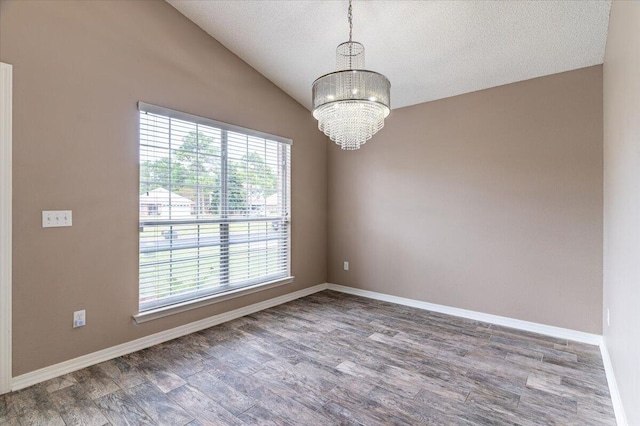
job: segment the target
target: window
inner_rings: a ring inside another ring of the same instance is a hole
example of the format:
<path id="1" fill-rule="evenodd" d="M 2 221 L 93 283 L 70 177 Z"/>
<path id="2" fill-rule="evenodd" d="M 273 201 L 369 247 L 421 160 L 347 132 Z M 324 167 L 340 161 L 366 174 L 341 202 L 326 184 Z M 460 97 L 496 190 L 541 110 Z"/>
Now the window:
<path id="1" fill-rule="evenodd" d="M 141 312 L 197 300 L 238 289 L 275 283 L 290 278 L 290 207 L 290 140 L 146 104 L 140 103 L 139 290 L 139 307 Z"/>

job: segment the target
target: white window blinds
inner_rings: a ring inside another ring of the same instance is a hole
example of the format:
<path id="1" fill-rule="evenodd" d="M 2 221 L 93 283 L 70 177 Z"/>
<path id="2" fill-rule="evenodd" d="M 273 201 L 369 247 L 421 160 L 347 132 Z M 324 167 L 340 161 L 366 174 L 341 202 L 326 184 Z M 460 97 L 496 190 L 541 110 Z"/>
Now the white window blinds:
<path id="1" fill-rule="evenodd" d="M 139 102 L 140 118 L 139 308 L 141 312 L 237 289 L 287 278 L 290 274 L 290 140 Z"/>

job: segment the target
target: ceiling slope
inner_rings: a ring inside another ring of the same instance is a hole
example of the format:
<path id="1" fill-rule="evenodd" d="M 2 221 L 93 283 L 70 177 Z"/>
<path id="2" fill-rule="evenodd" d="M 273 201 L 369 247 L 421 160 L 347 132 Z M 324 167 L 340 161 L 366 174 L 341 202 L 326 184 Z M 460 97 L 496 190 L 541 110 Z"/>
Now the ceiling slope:
<path id="1" fill-rule="evenodd" d="M 603 63 L 610 6 L 609 0 L 513 1 L 363 1 L 353 2 L 354 26 L 354 40 L 364 43 L 367 68 L 385 74 L 392 83 L 392 108 L 402 107 L 547 75 Z M 311 85 L 316 78 L 335 69 L 335 47 L 348 38 L 347 1 L 285 1 L 253 0 L 237 1 L 167 0 L 170 4 L 307 108 L 311 106 Z"/>

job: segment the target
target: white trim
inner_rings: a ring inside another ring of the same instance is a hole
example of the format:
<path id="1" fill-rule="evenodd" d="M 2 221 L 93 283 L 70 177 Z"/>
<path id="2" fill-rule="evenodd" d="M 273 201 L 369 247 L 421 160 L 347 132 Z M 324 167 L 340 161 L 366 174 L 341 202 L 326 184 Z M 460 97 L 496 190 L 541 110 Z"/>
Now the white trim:
<path id="1" fill-rule="evenodd" d="M 356 288 L 333 284 L 328 284 L 328 289 L 336 291 L 403 305 L 470 319 L 541 334 L 554 337 L 595 345 L 600 345 L 603 336 L 584 332 L 526 321 L 479 312 L 420 301 Z"/>
<path id="2" fill-rule="evenodd" d="M 11 329 L 12 305 L 12 65 L 0 62 L 0 361 L 0 394 L 9 392 L 11 385 L 12 366 Z"/>
<path id="3" fill-rule="evenodd" d="M 187 301 L 180 303 L 142 312 L 132 317 L 138 324 L 168 316 L 198 308 L 212 304 L 219 303 L 231 299 L 280 286 L 293 282 L 294 278 L 293 275 L 285 278 L 280 279 L 247 287 L 240 288 L 222 293 Z"/>
<path id="4" fill-rule="evenodd" d="M 606 344 L 605 338 L 603 337 L 600 347 L 601 354 L 609 388 L 611 398 L 616 420 L 618 426 L 627 426 L 628 424 L 617 385 L 612 362 Z"/>
<path id="5" fill-rule="evenodd" d="M 15 377 L 12 384 L 12 390 L 18 390 L 101 362 L 102 362 L 165 342 L 183 336 L 247 315 L 282 304 L 326 289 L 328 284 L 320 284 L 315 286 L 287 294 L 261 302 L 177 327 L 92 353 Z"/>

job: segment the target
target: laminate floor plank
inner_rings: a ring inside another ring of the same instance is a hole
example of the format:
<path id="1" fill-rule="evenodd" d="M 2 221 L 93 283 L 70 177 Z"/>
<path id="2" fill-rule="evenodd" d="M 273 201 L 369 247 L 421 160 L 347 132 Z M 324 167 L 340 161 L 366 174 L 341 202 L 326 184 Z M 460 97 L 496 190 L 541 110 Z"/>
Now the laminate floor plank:
<path id="1" fill-rule="evenodd" d="M 337 404 L 345 407 L 353 413 L 358 421 L 366 425 L 370 424 L 391 425 L 411 425 L 414 420 L 404 412 L 391 409 L 391 407 L 386 406 L 377 401 L 370 399 L 367 395 L 355 393 L 336 386 L 329 394 L 330 399 Z"/>
<path id="2" fill-rule="evenodd" d="M 122 389 L 108 376 L 97 366 L 95 365 L 72 373 L 78 383 L 75 386 L 82 388 L 83 392 L 92 399 L 99 398 L 120 390 Z"/>
<path id="3" fill-rule="evenodd" d="M 275 414 L 271 411 L 258 404 L 258 405 L 253 406 L 238 416 L 242 423 L 246 425 L 267 426 L 292 426 L 294 425 L 285 419 Z"/>
<path id="4" fill-rule="evenodd" d="M 174 426 L 180 426 L 185 425 L 194 420 L 194 417 L 189 414 L 152 383 L 147 382 L 128 389 L 125 392 L 153 421 L 159 425 Z"/>
<path id="5" fill-rule="evenodd" d="M 118 385 L 122 389 L 126 389 L 137 386 L 147 381 L 147 378 L 136 368 L 127 362 L 122 358 L 117 358 L 99 364 L 96 366 L 100 369 Z"/>
<path id="6" fill-rule="evenodd" d="M 414 424 L 445 425 L 451 424 L 451 417 L 431 406 L 427 404 L 416 404 L 415 400 L 402 397 L 381 387 L 374 387 L 371 391 L 367 393 L 367 397 L 377 402 L 395 412 L 403 413 L 409 419 L 409 423 Z M 449 407 L 449 413 L 458 412 L 457 410 Z M 462 407 L 464 400 L 460 401 L 460 407 Z"/>
<path id="7" fill-rule="evenodd" d="M 73 385 L 74 386 L 68 386 L 51 393 L 51 397 L 66 426 L 102 426 L 110 423 L 108 420 L 93 400 L 89 396 L 82 387 Z"/>
<path id="8" fill-rule="evenodd" d="M 185 410 L 203 424 L 220 425 L 237 425 L 241 424 L 240 420 L 228 411 L 214 401 L 215 396 L 210 397 L 202 393 L 195 388 L 189 385 L 185 385 L 171 391 L 167 395 Z"/>
<path id="9" fill-rule="evenodd" d="M 94 400 L 102 412 L 108 419 L 112 425 L 117 426 L 140 425 L 155 425 L 156 423 L 126 394 L 124 390 L 120 390 L 106 395 Z"/>
<path id="10" fill-rule="evenodd" d="M 31 407 L 26 409 L 19 419 L 20 426 L 65 426 L 65 423 L 61 416 L 57 411 L 50 409 L 42 409 L 39 407 Z"/>
<path id="11" fill-rule="evenodd" d="M 616 425 L 601 354 L 598 347 L 342 293 L 324 291 L 108 361 L 0 397 L 0 425 L 98 426 L 136 424 L 190 426 L 217 425 L 365 425 L 507 425 L 530 426 L 555 424 L 583 426 Z"/>
<path id="12" fill-rule="evenodd" d="M 202 393 L 209 396 L 215 396 L 215 401 L 221 406 L 233 414 L 240 414 L 252 407 L 256 403 L 253 399 L 240 392 L 233 387 L 220 380 L 213 374 L 207 371 L 201 374 L 194 375 L 188 378 L 187 382 Z"/>
<path id="13" fill-rule="evenodd" d="M 72 386 L 77 383 L 76 379 L 74 378 L 72 374 L 67 374 L 62 376 L 51 379 L 43 383 L 43 385 L 49 393 L 50 393 Z"/>

